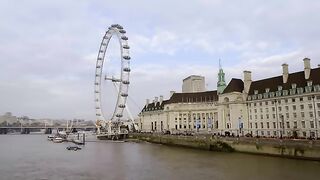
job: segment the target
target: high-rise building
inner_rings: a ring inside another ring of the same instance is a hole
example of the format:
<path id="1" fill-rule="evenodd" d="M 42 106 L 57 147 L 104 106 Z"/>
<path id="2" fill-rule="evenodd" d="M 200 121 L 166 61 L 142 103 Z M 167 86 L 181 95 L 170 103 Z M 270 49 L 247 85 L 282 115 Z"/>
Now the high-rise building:
<path id="1" fill-rule="evenodd" d="M 197 75 L 191 75 L 183 80 L 182 91 L 182 93 L 187 93 L 200 92 L 204 92 L 205 90 L 205 77 Z"/>

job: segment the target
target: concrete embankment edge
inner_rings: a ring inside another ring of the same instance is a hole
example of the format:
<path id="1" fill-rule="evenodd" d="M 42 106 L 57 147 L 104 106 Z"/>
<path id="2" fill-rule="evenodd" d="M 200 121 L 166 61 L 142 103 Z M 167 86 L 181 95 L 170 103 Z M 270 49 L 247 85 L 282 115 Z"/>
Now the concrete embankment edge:
<path id="1" fill-rule="evenodd" d="M 204 150 L 226 152 L 237 152 L 254 154 L 261 155 L 276 156 L 281 157 L 298 159 L 313 160 L 320 161 L 320 142 L 316 141 L 304 140 L 291 140 L 269 139 L 242 138 L 223 138 L 211 136 L 210 135 L 204 136 L 183 136 L 165 135 L 143 134 L 130 134 L 129 137 L 133 139 L 172 146 L 178 146 L 191 148 Z"/>

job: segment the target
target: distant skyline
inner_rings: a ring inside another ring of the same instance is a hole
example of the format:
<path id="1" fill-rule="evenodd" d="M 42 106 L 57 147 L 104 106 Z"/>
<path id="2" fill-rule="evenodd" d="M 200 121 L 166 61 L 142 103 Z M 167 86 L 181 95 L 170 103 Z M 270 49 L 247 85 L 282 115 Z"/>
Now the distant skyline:
<path id="1" fill-rule="evenodd" d="M 251 0 L 237 1 L 208 0 L 186 1 L 178 0 L 174 1 L 164 0 L 153 1 L 141 0 L 134 1 L 62 0 L 49 1 L 33 0 L 1 0 L 0 8 L 0 115 L 8 111 L 18 116 L 24 115 L 35 118 L 70 119 L 76 118 L 95 119 L 95 112 L 93 98 L 93 84 L 96 58 L 101 39 L 110 24 L 119 23 L 126 29 L 131 49 L 131 82 L 129 92 L 133 101 L 128 102 L 132 112 L 136 116 L 144 105 L 146 97 L 152 100 L 155 96 L 164 95 L 165 99 L 169 98 L 169 90 L 180 92 L 183 78 L 193 74 L 205 76 L 208 90 L 216 89 L 216 84 L 220 58 L 225 73 L 227 83 L 233 78 L 242 78 L 242 71 L 247 70 L 252 71 L 252 79 L 256 80 L 282 74 L 281 64 L 285 63 L 289 64 L 289 72 L 303 71 L 303 57 L 309 57 L 313 69 L 320 63 L 320 25 L 320 2 L 311 0 L 255 1 Z"/>

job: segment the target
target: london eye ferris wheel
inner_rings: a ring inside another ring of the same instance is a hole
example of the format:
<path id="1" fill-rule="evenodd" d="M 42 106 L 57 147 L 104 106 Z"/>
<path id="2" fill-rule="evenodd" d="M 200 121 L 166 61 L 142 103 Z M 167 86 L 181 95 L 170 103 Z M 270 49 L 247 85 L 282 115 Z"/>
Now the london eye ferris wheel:
<path id="1" fill-rule="evenodd" d="M 96 118 L 96 125 L 99 134 L 102 131 L 109 133 L 114 132 L 119 132 L 120 128 L 121 120 L 123 116 L 124 110 L 126 107 L 127 102 L 129 85 L 130 83 L 129 78 L 131 69 L 130 68 L 130 58 L 128 41 L 128 37 L 126 36 L 126 32 L 122 26 L 118 24 L 112 24 L 108 29 L 102 39 L 99 50 L 96 62 L 95 74 L 94 89 L 95 104 Z M 118 70 L 118 76 L 113 76 L 109 77 L 106 75 L 104 76 L 103 68 L 105 64 L 105 59 L 109 43 L 112 37 L 116 38 L 120 45 L 120 66 L 121 66 Z M 104 93 L 102 89 L 102 85 L 103 81 L 109 81 L 113 83 L 117 90 L 116 97 L 116 101 L 114 105 L 113 109 L 109 109 L 108 111 L 112 112 L 110 118 L 107 118 L 102 107 L 102 94 Z"/>

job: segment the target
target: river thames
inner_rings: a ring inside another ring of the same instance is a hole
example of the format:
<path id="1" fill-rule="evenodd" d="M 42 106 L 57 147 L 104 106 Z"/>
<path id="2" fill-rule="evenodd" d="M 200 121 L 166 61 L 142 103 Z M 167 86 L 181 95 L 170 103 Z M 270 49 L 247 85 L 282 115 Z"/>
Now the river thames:
<path id="1" fill-rule="evenodd" d="M 157 144 L 125 142 L 121 143 L 101 141 L 93 142 L 87 142 L 82 150 L 74 151 L 69 151 L 65 148 L 71 144 L 66 143 L 56 144 L 47 140 L 45 135 L 0 135 L 0 180 L 17 180 L 21 179 L 32 180 L 38 179 L 69 180 L 129 180 L 169 179 L 171 180 L 188 179 L 207 180 L 205 179 L 226 180 L 236 179 L 241 180 L 255 179 L 275 180 L 290 179 L 288 180 L 317 179 L 320 177 L 320 162 L 299 160 L 234 153 L 224 153 L 172 147 Z"/>

